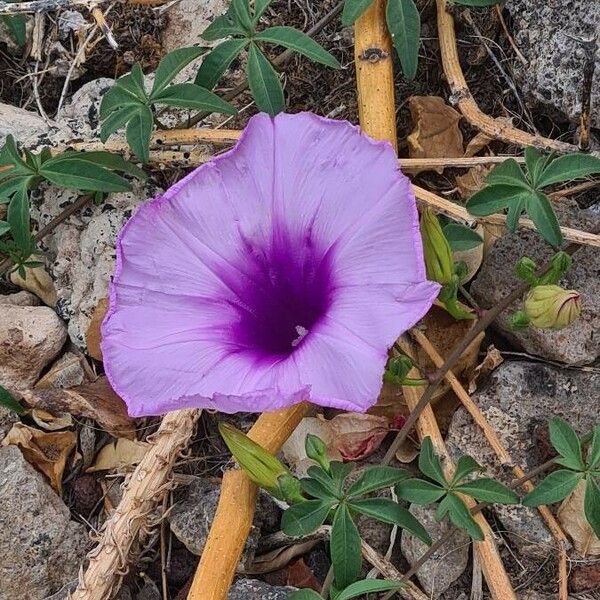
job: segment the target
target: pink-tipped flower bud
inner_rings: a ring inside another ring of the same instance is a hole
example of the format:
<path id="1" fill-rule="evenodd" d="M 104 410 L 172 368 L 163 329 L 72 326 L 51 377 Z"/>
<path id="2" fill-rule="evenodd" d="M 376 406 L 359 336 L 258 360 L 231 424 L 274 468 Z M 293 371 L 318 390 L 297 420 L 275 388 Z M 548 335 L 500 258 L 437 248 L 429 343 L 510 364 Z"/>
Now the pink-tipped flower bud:
<path id="1" fill-rule="evenodd" d="M 567 326 L 576 320 L 581 312 L 581 301 L 580 294 L 574 290 L 566 290 L 556 285 L 540 285 L 533 288 L 527 296 L 524 305 L 524 311 L 530 320 L 530 324 L 536 327 L 544 329 L 560 329 Z"/>

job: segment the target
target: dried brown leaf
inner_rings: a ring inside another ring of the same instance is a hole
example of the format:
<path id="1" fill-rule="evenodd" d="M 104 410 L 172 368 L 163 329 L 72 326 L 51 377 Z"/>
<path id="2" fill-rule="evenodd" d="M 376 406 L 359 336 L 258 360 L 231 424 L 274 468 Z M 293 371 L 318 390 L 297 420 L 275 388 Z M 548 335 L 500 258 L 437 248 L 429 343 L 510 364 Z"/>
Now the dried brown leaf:
<path id="1" fill-rule="evenodd" d="M 91 320 L 86 333 L 86 344 L 89 355 L 96 360 L 102 361 L 101 342 L 101 325 L 108 308 L 109 302 L 107 297 L 99 300 L 92 314 Z"/>
<path id="2" fill-rule="evenodd" d="M 464 153 L 463 146 L 463 136 L 458 124 L 462 115 L 445 103 L 443 98 L 435 96 L 411 96 L 409 100 L 409 107 L 414 125 L 414 129 L 408 137 L 409 152 L 410 158 L 431 158 L 462 157 Z M 436 170 L 441 173 L 444 168 L 440 168 Z"/>
<path id="3" fill-rule="evenodd" d="M 34 422 L 41 428 L 47 431 L 55 431 L 68 428 L 72 426 L 73 422 L 71 415 L 65 413 L 57 415 L 54 415 L 42 409 L 35 409 L 35 408 L 30 411 L 30 415 Z"/>
<path id="4" fill-rule="evenodd" d="M 373 453 L 379 446 L 389 431 L 389 420 L 384 417 L 370 414 L 356 413 L 344 413 L 335 416 L 329 423 L 333 434 L 333 445 L 340 453 L 343 459 L 355 461 L 360 460 Z"/>
<path id="5" fill-rule="evenodd" d="M 108 444 L 102 448 L 98 454 L 94 463 L 85 472 L 93 472 L 107 470 L 121 472 L 129 470 L 140 462 L 146 453 L 150 445 L 146 442 L 134 441 L 124 438 L 120 438 L 114 442 Z"/>
<path id="6" fill-rule="evenodd" d="M 51 307 L 56 306 L 57 298 L 57 294 L 53 280 L 43 266 L 33 268 L 25 267 L 26 273 L 26 278 L 21 277 L 16 270 L 11 273 L 10 278 L 13 283 L 21 288 L 31 292 L 41 299 L 47 305 Z"/>
<path id="7" fill-rule="evenodd" d="M 62 478 L 67 460 L 76 443 L 76 434 L 72 431 L 50 432 L 37 430 L 22 423 L 15 423 L 2 442 L 2 445 L 14 444 L 20 448 L 26 460 L 49 479 L 50 484 L 60 494 L 62 490 Z"/>
<path id="8" fill-rule="evenodd" d="M 491 170 L 491 167 L 480 165 L 471 168 L 462 175 L 456 177 L 456 183 L 459 194 L 464 200 L 468 200 L 473 195 L 484 187 L 486 178 Z"/>
<path id="9" fill-rule="evenodd" d="M 471 371 L 468 376 L 468 390 L 469 394 L 473 394 L 477 389 L 478 380 L 487 376 L 501 364 L 505 361 L 504 360 L 499 350 L 491 343 L 486 350 L 486 355 L 482 362 Z"/>
<path id="10" fill-rule="evenodd" d="M 306 564 L 302 558 L 288 566 L 287 580 L 286 585 L 303 589 L 311 589 L 317 592 L 321 592 L 322 586 L 311 570 Z"/>
<path id="11" fill-rule="evenodd" d="M 134 423 L 127 413 L 126 405 L 112 389 L 106 377 L 100 377 L 95 382 L 75 387 L 67 390 L 57 389 L 27 390 L 19 393 L 23 399 L 30 407 L 41 408 L 54 414 L 67 413 L 81 417 L 87 417 L 93 419 L 109 433 L 115 437 L 125 437 L 129 439 L 135 439 Z"/>
<path id="12" fill-rule="evenodd" d="M 311 550 L 314 546 L 321 541 L 318 539 L 296 543 L 286 547 L 276 549 L 257 557 L 255 557 L 251 565 L 243 570 L 244 574 L 254 575 L 268 573 L 285 568 L 291 561 Z"/>
<path id="13" fill-rule="evenodd" d="M 584 513 L 584 498 L 586 485 L 585 481 L 581 481 L 572 493 L 564 500 L 559 509 L 558 516 L 560 522 L 564 530 L 572 539 L 575 549 L 583 556 L 593 556 L 600 555 L 600 540 L 595 534 L 587 520 Z"/>

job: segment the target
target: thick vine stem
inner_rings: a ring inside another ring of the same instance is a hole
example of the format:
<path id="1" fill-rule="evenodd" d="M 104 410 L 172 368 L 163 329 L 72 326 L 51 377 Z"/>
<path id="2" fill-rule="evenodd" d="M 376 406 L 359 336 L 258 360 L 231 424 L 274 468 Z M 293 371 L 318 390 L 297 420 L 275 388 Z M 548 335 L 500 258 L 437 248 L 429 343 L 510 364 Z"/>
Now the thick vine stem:
<path id="1" fill-rule="evenodd" d="M 460 65 L 453 16 L 448 12 L 449 6 L 448 0 L 436 0 L 438 33 L 443 69 L 451 91 L 451 102 L 455 104 L 466 119 L 473 125 L 491 137 L 509 143 L 524 147 L 531 146 L 541 149 L 557 151 L 563 153 L 578 152 L 578 147 L 572 144 L 528 133 L 501 122 L 483 113 L 472 96 Z"/>
<path id="2" fill-rule="evenodd" d="M 478 511 L 473 517 L 485 535 L 485 540 L 473 542 L 473 547 L 478 556 L 491 595 L 494 600 L 518 600 L 504 566 L 494 539 L 494 533 L 483 515 Z M 416 425 L 416 429 L 420 439 L 429 436 L 437 453 L 442 459 L 444 470 L 447 477 L 451 478 L 455 469 L 438 426 L 436 419 L 431 406 L 427 405 L 420 415 Z M 408 407 L 411 411 L 415 409 L 423 392 L 420 388 L 411 386 L 403 386 L 402 391 Z M 402 351 L 410 357 L 415 358 L 410 343 L 403 337 L 399 342 Z M 471 497 L 461 496 L 469 510 L 477 504 Z M 420 377 L 419 369 L 413 368 L 407 376 L 416 378 Z"/>
<path id="3" fill-rule="evenodd" d="M 224 474 L 218 506 L 201 559 L 188 594 L 188 600 L 225 600 L 231 584 L 253 521 L 257 488 L 242 471 L 230 470 Z M 262 413 L 247 435 L 270 453 L 276 454 L 309 410 L 310 405 L 306 402 L 291 407 L 270 413 Z"/>
<path id="4" fill-rule="evenodd" d="M 81 572 L 77 588 L 70 596 L 71 600 L 107 600 L 117 591 L 121 583 L 121 577 L 127 572 L 129 556 L 133 545 L 148 523 L 148 517 L 169 489 L 173 488 L 174 484 L 170 477 L 173 466 L 178 456 L 188 445 L 201 411 L 189 409 L 168 413 L 163 419 L 158 430 L 150 439 L 151 445 L 146 454 L 129 479 L 121 501 L 115 511 L 103 526 L 99 543 L 89 555 L 89 564 L 86 571 Z"/>

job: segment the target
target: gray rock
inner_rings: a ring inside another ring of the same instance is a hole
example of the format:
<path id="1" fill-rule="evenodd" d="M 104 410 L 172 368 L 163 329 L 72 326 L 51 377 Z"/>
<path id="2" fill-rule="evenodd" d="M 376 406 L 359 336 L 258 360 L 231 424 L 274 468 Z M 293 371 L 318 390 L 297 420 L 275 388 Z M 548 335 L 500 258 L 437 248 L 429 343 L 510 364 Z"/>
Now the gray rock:
<path id="1" fill-rule="evenodd" d="M 215 514 L 220 494 L 220 484 L 206 479 L 197 479 L 188 486 L 184 493 L 184 499 L 176 504 L 168 516 L 171 530 L 178 539 L 195 555 L 201 556 Z M 279 518 L 279 510 L 267 494 L 260 493 L 253 525 L 245 547 L 241 562 L 245 565 L 252 561 L 262 529 L 268 532 L 274 530 L 278 524 Z"/>
<path id="2" fill-rule="evenodd" d="M 86 378 L 85 372 L 80 358 L 71 352 L 67 352 L 57 360 L 43 377 L 38 382 L 35 387 L 39 389 L 46 389 L 50 388 L 63 389 L 68 389 L 83 384 Z"/>
<path id="3" fill-rule="evenodd" d="M 600 374 L 571 369 L 564 369 L 541 363 L 515 361 L 504 363 L 491 374 L 489 381 L 475 392 L 473 398 L 510 453 L 515 463 L 527 472 L 546 460 L 548 456 L 544 455 L 542 441 L 546 435 L 546 426 L 549 419 L 555 416 L 566 419 L 580 435 L 591 431 L 597 422 L 600 411 Z M 501 466 L 482 433 L 464 409 L 459 409 L 452 418 L 446 442 L 448 449 L 455 459 L 462 454 L 468 454 L 485 467 L 489 475 L 507 484 L 513 479 L 512 472 Z M 496 506 L 495 510 L 514 544 L 522 554 L 535 560 L 545 558 L 554 541 L 537 511 L 520 506 Z"/>
<path id="4" fill-rule="evenodd" d="M 574 38 L 593 39 L 600 35 L 600 0 L 508 0 L 505 4 L 512 18 L 512 32 L 517 45 L 529 64 L 524 65 L 519 61 L 513 61 L 517 80 L 525 96 L 529 101 L 547 107 L 549 114 L 559 114 L 574 122 L 578 120 L 581 109 L 581 92 L 585 54 L 581 44 Z M 592 122 L 597 128 L 600 124 L 600 55 L 596 53 L 596 71 L 592 88 Z"/>
<path id="5" fill-rule="evenodd" d="M 228 600 L 286 600 L 296 588 L 290 587 L 272 586 L 259 580 L 251 579 L 240 579 L 234 583 L 229 592 L 228 596 Z"/>
<path id="6" fill-rule="evenodd" d="M 470 537 L 462 530 L 454 528 L 447 520 L 440 522 L 435 520 L 436 506 L 421 506 L 413 504 L 408 510 L 421 522 L 434 540 L 440 539 L 452 528 L 453 534 L 446 544 L 439 549 L 433 554 L 432 558 L 419 568 L 416 575 L 425 593 L 432 598 L 437 598 L 450 587 L 453 582 L 461 576 L 467 566 L 469 557 Z M 428 546 L 405 530 L 402 530 L 401 547 L 403 555 L 411 566 L 415 564 L 427 550 Z"/>
<path id="7" fill-rule="evenodd" d="M 19 421 L 19 419 L 16 413 L 0 405 L 0 441 L 4 438 L 10 429 L 11 429 L 13 424 Z"/>
<path id="8" fill-rule="evenodd" d="M 33 294 L 29 292 L 25 291 L 21 291 L 13 294 L 4 295 L 0 295 L 0 305 L 27 306 L 37 306 L 41 303 L 39 299 Z"/>
<path id="9" fill-rule="evenodd" d="M 40 600 L 49 596 L 77 577 L 79 565 L 85 554 L 88 543 L 87 533 L 83 526 L 71 521 L 68 508 L 45 481 L 43 477 L 28 464 L 16 446 L 10 445 L 0 449 L 0 555 L 2 559 L 0 563 L 0 600 L 12 600 L 19 598 L 30 600 Z"/>
<path id="10" fill-rule="evenodd" d="M 81 349 L 85 349 L 85 336 L 94 310 L 100 299 L 107 297 L 109 281 L 114 271 L 116 253 L 115 248 L 117 234 L 138 205 L 158 194 L 160 190 L 150 182 L 134 182 L 132 192 L 111 194 L 105 203 L 99 206 L 91 205 L 59 226 L 44 239 L 44 245 L 51 262 L 48 267 L 54 279 L 58 298 L 56 310 L 68 323 L 68 329 L 71 340 Z M 75 200 L 77 195 L 70 191 L 47 188 L 31 211 L 42 227 L 59 213 L 65 205 Z"/>
<path id="11" fill-rule="evenodd" d="M 53 310 L 44 306 L 24 306 L 0 305 L 0 385 L 10 389 L 18 390 L 33 385 L 37 380 L 42 369 L 58 354 L 66 339 L 66 326 Z"/>
<path id="12" fill-rule="evenodd" d="M 581 294 L 582 312 L 577 320 L 565 328 L 556 331 L 539 329 L 531 327 L 523 331 L 514 331 L 509 324 L 510 315 L 522 306 L 520 301 L 515 303 L 500 315 L 494 324 L 508 339 L 529 353 L 541 356 L 547 359 L 571 365 L 589 364 L 600 356 L 600 267 L 600 249 L 591 247 L 581 247 L 574 255 L 573 265 L 560 283 L 564 288 L 577 290 Z M 485 309 L 495 305 L 513 289 L 522 283 L 514 273 L 515 264 L 520 257 L 527 255 L 542 265 L 553 255 L 553 251 L 535 232 L 522 232 L 505 235 L 495 243 L 485 260 L 479 273 L 471 288 L 472 295 Z"/>

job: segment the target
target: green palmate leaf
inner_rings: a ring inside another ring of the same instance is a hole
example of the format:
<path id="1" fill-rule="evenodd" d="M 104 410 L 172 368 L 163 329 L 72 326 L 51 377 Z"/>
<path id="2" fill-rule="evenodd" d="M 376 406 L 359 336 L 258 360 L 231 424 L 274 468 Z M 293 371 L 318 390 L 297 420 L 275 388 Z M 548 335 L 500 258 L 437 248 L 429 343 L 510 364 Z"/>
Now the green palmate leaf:
<path id="1" fill-rule="evenodd" d="M 362 514 L 384 522 L 396 525 L 408 531 L 426 544 L 431 544 L 431 538 L 425 529 L 421 524 L 407 509 L 402 507 L 397 503 L 389 499 L 383 498 L 370 498 L 361 500 L 353 500 L 349 505 L 350 508 Z"/>
<path id="2" fill-rule="evenodd" d="M 145 172 L 134 164 L 124 159 L 118 155 L 103 151 L 83 152 L 67 151 L 51 159 L 54 164 L 65 161 L 69 161 L 73 159 L 84 161 L 88 161 L 92 163 L 106 168 L 112 170 L 130 174 L 141 179 L 147 178 Z"/>
<path id="3" fill-rule="evenodd" d="M 126 137 L 128 144 L 135 154 L 143 163 L 147 163 L 149 159 L 149 149 L 151 136 L 153 128 L 153 113 L 149 107 L 145 106 L 139 109 L 128 122 L 126 132 Z"/>
<path id="4" fill-rule="evenodd" d="M 10 225 L 7 221 L 1 220 L 0 221 L 0 237 L 9 231 L 10 231 Z"/>
<path id="5" fill-rule="evenodd" d="M 548 422 L 550 440 L 553 446 L 561 456 L 556 462 L 568 468 L 576 470 L 583 470 L 585 467 L 582 455 L 582 450 L 579 438 L 569 423 L 562 419 L 555 417 Z"/>
<path id="6" fill-rule="evenodd" d="M 385 466 L 373 466 L 365 469 L 358 478 L 347 490 L 347 497 L 361 496 L 383 488 L 390 487 L 408 478 L 408 474 L 406 470 Z"/>
<path id="7" fill-rule="evenodd" d="M 47 161 L 40 170 L 40 174 L 53 184 L 61 187 L 86 191 L 118 192 L 131 190 L 131 186 L 125 179 L 107 169 L 88 160 L 84 160 L 74 157 L 69 157 L 64 159 Z"/>
<path id="8" fill-rule="evenodd" d="M 587 520 L 597 537 L 600 538 L 600 490 L 597 484 L 591 476 L 587 477 L 584 501 L 584 511 Z"/>
<path id="9" fill-rule="evenodd" d="M 525 158 L 529 179 L 533 187 L 537 186 L 538 178 L 544 166 L 546 158 L 536 149 L 532 147 L 527 147 L 525 150 Z"/>
<path id="10" fill-rule="evenodd" d="M 28 193 L 26 187 L 24 186 L 15 192 L 8 206 L 7 221 L 10 225 L 12 238 L 20 249 L 24 251 L 28 250 L 31 246 L 30 219 Z"/>
<path id="11" fill-rule="evenodd" d="M 467 455 L 464 455 L 459 458 L 455 472 L 452 479 L 452 485 L 461 481 L 467 476 L 476 471 L 482 471 L 484 468 L 471 457 Z"/>
<path id="12" fill-rule="evenodd" d="M 481 478 L 466 482 L 454 487 L 454 491 L 463 493 L 476 499 L 479 501 L 504 504 L 519 504 L 519 496 L 514 492 L 499 482 L 489 478 Z"/>
<path id="13" fill-rule="evenodd" d="M 460 498 L 453 493 L 449 493 L 445 499 L 447 503 L 447 513 L 451 521 L 455 526 L 466 530 L 470 537 L 475 540 L 480 541 L 484 539 L 485 537 L 480 527 L 473 518 L 470 511 Z"/>
<path id="14" fill-rule="evenodd" d="M 520 166 L 515 160 L 511 158 L 504 161 L 495 167 L 486 178 L 486 182 L 489 184 L 502 184 L 514 186 L 522 186 L 529 190 L 530 186 L 524 173 Z"/>
<path id="15" fill-rule="evenodd" d="M 561 246 L 563 238 L 559 222 L 552 206 L 546 195 L 540 192 L 534 194 L 526 198 L 525 203 L 526 209 L 536 228 L 545 240 L 554 246 Z"/>
<path id="16" fill-rule="evenodd" d="M 279 78 L 276 72 L 270 63 L 255 44 L 251 44 L 249 48 L 247 67 L 247 75 L 250 89 L 257 106 L 262 111 L 274 116 L 284 110 L 284 99 L 283 92 Z"/>
<path id="17" fill-rule="evenodd" d="M 500 4 L 505 0 L 450 0 L 457 4 L 469 6 L 474 7 L 486 7 Z"/>
<path id="18" fill-rule="evenodd" d="M 539 177 L 538 184 L 541 188 L 552 184 L 562 182 L 569 181 L 595 174 L 600 173 L 600 159 L 586 154 L 578 153 L 559 157 L 551 161 L 544 169 Z"/>
<path id="19" fill-rule="evenodd" d="M 233 18 L 231 8 L 225 15 L 217 17 L 204 31 L 201 35 L 202 38 L 208 41 L 215 41 L 230 36 L 235 36 L 246 35 L 244 30 Z"/>
<path id="20" fill-rule="evenodd" d="M 483 243 L 483 240 L 478 233 L 466 226 L 455 223 L 448 223 L 443 228 L 444 234 L 450 246 L 453 251 L 462 251 L 469 250 L 478 246 Z"/>
<path id="21" fill-rule="evenodd" d="M 557 470 L 549 475 L 533 490 L 522 499 L 522 504 L 526 506 L 533 507 L 541 505 L 551 504 L 562 500 L 568 496 L 575 488 L 584 474 L 567 470 Z"/>
<path id="22" fill-rule="evenodd" d="M 332 500 L 310 500 L 296 504 L 287 509 L 283 514 L 281 524 L 282 529 L 287 535 L 296 537 L 310 534 L 323 524 L 334 504 Z"/>
<path id="23" fill-rule="evenodd" d="M 146 98 L 141 99 L 134 95 L 131 91 L 120 85 L 121 79 L 102 96 L 99 114 L 101 120 L 105 120 L 115 112 L 121 111 L 135 109 L 145 106 Z M 130 77 L 128 75 L 124 77 Z"/>
<path id="24" fill-rule="evenodd" d="M 234 17 L 241 27 L 248 31 L 251 31 L 253 26 L 248 0 L 232 0 L 231 6 L 233 10 L 233 15 Z"/>
<path id="25" fill-rule="evenodd" d="M 292 592 L 289 596 L 289 600 L 322 600 L 322 596 L 314 591 L 310 589 L 303 589 Z"/>
<path id="26" fill-rule="evenodd" d="M 323 468 L 315 466 L 310 466 L 307 471 L 308 476 L 316 480 L 320 483 L 334 495 L 338 494 L 338 490 L 336 484 L 332 478 Z"/>
<path id="27" fill-rule="evenodd" d="M 514 233 L 517 229 L 521 215 L 525 208 L 526 201 L 525 196 L 521 198 L 512 201 L 508 209 L 506 224 L 508 230 Z"/>
<path id="28" fill-rule="evenodd" d="M 265 42 L 276 44 L 293 50 L 307 57 L 315 62 L 320 63 L 333 68 L 342 68 L 337 59 L 306 34 L 294 28 L 285 26 L 273 26 L 259 33 L 255 36 L 255 40 Z"/>
<path id="29" fill-rule="evenodd" d="M 360 574 L 361 564 L 361 543 L 359 533 L 346 505 L 342 504 L 337 510 L 333 519 L 330 542 L 330 553 L 334 574 L 335 584 L 338 589 L 343 589 L 354 583 Z"/>
<path id="30" fill-rule="evenodd" d="M 100 138 L 103 143 L 114 133 L 126 125 L 135 115 L 139 111 L 144 111 L 144 105 L 140 104 L 128 104 L 122 108 L 112 111 L 106 119 L 102 123 Z"/>
<path id="31" fill-rule="evenodd" d="M 442 498 L 446 493 L 445 489 L 431 482 L 419 479 L 409 479 L 399 484 L 396 488 L 396 495 L 400 498 L 416 504 L 424 505 L 436 502 Z"/>
<path id="32" fill-rule="evenodd" d="M 24 414 L 26 411 L 19 403 L 4 387 L 0 386 L 0 405 L 20 415 Z"/>
<path id="33" fill-rule="evenodd" d="M 358 581 L 352 584 L 342 591 L 336 596 L 335 600 L 348 600 L 372 593 L 376 593 L 391 590 L 397 590 L 403 587 L 403 583 L 396 581 L 390 581 L 374 579 L 365 579 L 367 580 Z"/>
<path id="34" fill-rule="evenodd" d="M 500 211 L 514 203 L 519 202 L 524 202 L 533 196 L 533 192 L 526 190 L 519 186 L 502 184 L 491 184 L 476 192 L 467 202 L 466 207 L 469 213 L 478 216 L 486 216 Z"/>
<path id="35" fill-rule="evenodd" d="M 330 469 L 331 475 L 335 485 L 341 490 L 345 481 L 348 475 L 353 471 L 354 467 L 353 463 L 344 463 L 340 461 L 332 461 L 330 464 Z"/>
<path id="36" fill-rule="evenodd" d="M 387 4 L 386 17 L 387 24 L 395 48 L 399 57 L 405 77 L 409 80 L 413 80 L 416 75 L 418 63 L 418 55 L 420 40 L 420 14 L 413 0 L 388 0 Z"/>
<path id="37" fill-rule="evenodd" d="M 187 65 L 195 59 L 207 51 L 207 48 L 199 47 L 183 47 L 175 50 L 167 54 L 160 62 L 156 71 L 151 95 L 155 95 L 168 86 L 179 72 Z"/>
<path id="38" fill-rule="evenodd" d="M 205 56 L 195 78 L 195 84 L 207 89 L 212 90 L 222 75 L 229 67 L 233 61 L 246 46 L 249 42 L 245 39 L 231 39 L 223 42 L 214 48 L 209 54 Z"/>
<path id="39" fill-rule="evenodd" d="M 261 17 L 264 13 L 270 4 L 271 4 L 272 0 L 254 0 L 253 13 L 253 24 L 256 25 Z"/>
<path id="40" fill-rule="evenodd" d="M 342 16 L 342 22 L 343 26 L 348 26 L 353 24 L 359 16 L 361 16 L 372 3 L 375 0 L 345 0 Z"/>
<path id="41" fill-rule="evenodd" d="M 600 424 L 594 428 L 588 463 L 589 469 L 596 469 L 600 464 Z"/>
<path id="42" fill-rule="evenodd" d="M 445 487 L 447 486 L 447 481 L 445 477 L 440 459 L 434 452 L 433 444 L 430 437 L 425 437 L 422 442 L 419 457 L 419 469 L 427 476 Z"/>
<path id="43" fill-rule="evenodd" d="M 315 498 L 326 500 L 336 499 L 339 495 L 328 486 L 327 486 L 313 478 L 302 478 L 300 482 L 302 490 L 311 496 Z"/>
<path id="44" fill-rule="evenodd" d="M 152 102 L 159 104 L 165 104 L 172 106 L 186 108 L 194 108 L 227 114 L 236 114 L 235 108 L 210 91 L 192 83 L 184 83 L 170 86 L 155 96 L 151 98 Z"/>

